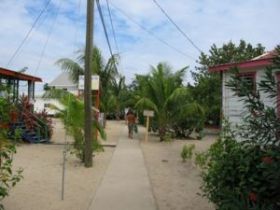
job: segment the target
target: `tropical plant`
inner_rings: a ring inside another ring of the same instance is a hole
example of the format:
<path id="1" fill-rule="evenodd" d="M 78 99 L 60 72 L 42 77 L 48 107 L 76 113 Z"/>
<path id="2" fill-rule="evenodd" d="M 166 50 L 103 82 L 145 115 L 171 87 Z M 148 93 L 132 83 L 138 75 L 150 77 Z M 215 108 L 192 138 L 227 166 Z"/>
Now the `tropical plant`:
<path id="1" fill-rule="evenodd" d="M 100 88 L 99 92 L 100 96 L 100 111 L 105 113 L 105 114 L 111 111 L 118 112 L 120 102 L 118 95 L 121 91 L 117 88 L 124 88 L 124 77 L 120 76 L 117 69 L 118 62 L 119 58 L 118 55 L 114 55 L 108 59 L 109 60 L 105 63 L 100 50 L 94 46 L 92 56 L 92 73 L 99 75 L 100 79 Z M 71 60 L 73 59 L 65 58 L 60 59 L 55 63 L 58 65 L 65 71 L 69 73 L 74 83 L 78 84 L 79 75 L 84 75 L 84 68 L 83 68 L 85 57 L 83 51 L 78 51 L 77 61 Z"/>
<path id="2" fill-rule="evenodd" d="M 202 175 L 203 181 L 202 189 L 206 197 L 215 204 L 217 210 L 236 210 L 241 209 L 264 210 L 276 210 L 280 209 L 280 141 L 279 135 L 280 131 L 280 120 L 276 108 L 267 106 L 260 97 L 261 93 L 266 93 L 267 97 L 276 101 L 277 89 L 274 73 L 280 69 L 280 57 L 276 56 L 272 65 L 267 68 L 265 76 L 257 85 L 258 88 L 256 92 L 248 91 L 247 81 L 241 80 L 235 72 L 228 84 L 244 104 L 249 113 L 244 118 L 242 123 L 236 130 L 227 122 L 224 123 L 222 135 L 218 141 L 212 145 L 209 151 L 199 154 L 198 162 L 202 165 L 204 170 Z M 280 46 L 276 49 L 280 56 Z"/>
<path id="3" fill-rule="evenodd" d="M 53 105 L 50 107 L 58 111 L 58 117 L 62 119 L 67 132 L 69 135 L 73 136 L 74 140 L 72 151 L 83 163 L 84 161 L 84 147 L 85 143 L 84 134 L 84 105 L 83 101 L 82 101 L 72 94 L 66 91 L 62 90 L 54 90 L 47 91 L 44 96 L 46 98 L 54 98 L 58 100 L 64 107 L 61 109 Z M 92 126 L 96 131 L 98 131 L 102 139 L 106 139 L 106 135 L 101 125 L 94 119 Z M 96 136 L 93 136 L 92 141 L 92 151 L 98 151 L 103 149 L 101 145 L 96 138 Z"/>
<path id="4" fill-rule="evenodd" d="M 0 209 L 4 209 L 4 207 L 2 203 L 2 200 L 9 195 L 9 190 L 13 187 L 23 178 L 22 174 L 23 170 L 19 169 L 15 171 L 13 168 L 13 156 L 16 152 L 16 148 L 14 143 L 8 140 L 8 129 L 6 126 L 9 122 L 9 114 L 11 105 L 7 99 L 5 98 L 0 97 L 0 123 L 1 127 L 0 132 Z"/>
<path id="5" fill-rule="evenodd" d="M 185 162 L 186 162 L 187 159 L 192 159 L 193 153 L 194 148 L 195 150 L 195 145 L 193 144 L 191 145 L 184 145 L 181 152 L 181 157 L 184 163 Z"/>
<path id="6" fill-rule="evenodd" d="M 197 102 L 202 105 L 206 113 L 207 123 L 217 125 L 219 125 L 220 121 L 221 97 L 221 79 L 219 74 L 212 74 L 208 72 L 208 67 L 211 66 L 228 63 L 239 62 L 251 59 L 264 53 L 264 47 L 259 43 L 255 48 L 250 44 L 245 42 L 244 40 L 240 40 L 239 44 L 237 46 L 231 41 L 225 44 L 221 47 L 217 47 L 214 43 L 211 47 L 208 54 L 202 53 L 201 54 L 198 60 L 198 65 L 195 71 L 191 72 L 194 80 L 194 85 L 189 85 L 192 95 Z"/>
<path id="7" fill-rule="evenodd" d="M 180 122 L 185 123 L 186 127 L 195 127 L 191 118 L 196 114 L 198 115 L 203 113 L 202 109 L 200 106 L 190 99 L 187 89 L 183 85 L 183 78 L 185 74 L 187 67 L 184 68 L 172 74 L 172 68 L 165 63 L 160 63 L 155 67 L 151 67 L 151 73 L 147 75 L 136 75 L 134 98 L 135 102 L 135 107 L 139 110 L 149 109 L 154 110 L 155 114 L 154 119 L 154 125 L 157 126 L 159 132 L 160 140 L 163 141 L 166 135 L 167 131 L 172 128 L 172 124 L 176 125 L 176 122 Z M 196 108 L 192 107 L 196 106 Z M 199 113 L 197 112 L 199 109 Z"/>

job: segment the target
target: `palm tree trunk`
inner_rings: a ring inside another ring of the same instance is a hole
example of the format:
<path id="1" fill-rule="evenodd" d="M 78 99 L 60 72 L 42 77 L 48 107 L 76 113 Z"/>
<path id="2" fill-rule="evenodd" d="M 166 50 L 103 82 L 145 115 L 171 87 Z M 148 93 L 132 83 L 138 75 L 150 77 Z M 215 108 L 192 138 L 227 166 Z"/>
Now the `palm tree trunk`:
<path id="1" fill-rule="evenodd" d="M 166 132 L 166 127 L 165 126 L 161 126 L 160 128 L 159 126 L 159 134 L 160 140 L 161 142 L 165 140 L 164 139 Z"/>

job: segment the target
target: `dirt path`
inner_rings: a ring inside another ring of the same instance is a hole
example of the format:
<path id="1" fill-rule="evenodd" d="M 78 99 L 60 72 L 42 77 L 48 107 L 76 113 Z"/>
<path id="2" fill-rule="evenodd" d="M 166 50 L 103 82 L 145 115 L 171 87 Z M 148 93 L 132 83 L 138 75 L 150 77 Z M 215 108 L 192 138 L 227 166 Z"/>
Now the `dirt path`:
<path id="1" fill-rule="evenodd" d="M 177 140 L 169 143 L 159 142 L 159 138 L 155 136 L 149 136 L 149 142 L 141 144 L 149 174 L 157 202 L 160 210 L 214 210 L 213 206 L 204 198 L 203 198 L 196 193 L 200 193 L 200 188 L 201 180 L 199 172 L 191 162 L 183 163 L 180 154 L 182 148 L 184 144 L 196 144 L 196 149 L 200 151 L 205 150 L 213 143 L 215 136 L 206 136 L 202 141 L 194 140 Z"/>

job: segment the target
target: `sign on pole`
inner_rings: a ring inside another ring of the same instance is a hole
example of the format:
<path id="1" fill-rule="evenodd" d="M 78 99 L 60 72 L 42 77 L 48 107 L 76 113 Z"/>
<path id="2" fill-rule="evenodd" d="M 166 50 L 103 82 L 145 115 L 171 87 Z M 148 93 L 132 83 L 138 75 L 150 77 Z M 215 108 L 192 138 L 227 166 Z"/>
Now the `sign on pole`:
<path id="1" fill-rule="evenodd" d="M 154 115 L 154 111 L 150 110 L 144 110 L 143 115 L 149 117 L 153 117 Z"/>
<path id="2" fill-rule="evenodd" d="M 149 141 L 148 140 L 149 125 L 150 123 L 150 117 L 153 117 L 154 115 L 154 111 L 152 110 L 144 110 L 143 115 L 147 117 L 146 120 L 146 129 L 145 142 Z"/>
<path id="3" fill-rule="evenodd" d="M 92 75 L 92 90 L 99 90 L 99 81 L 100 83 L 99 79 L 100 81 L 99 75 Z M 78 88 L 80 90 L 84 90 L 84 75 L 80 75 L 79 77 Z"/>
<path id="4" fill-rule="evenodd" d="M 92 75 L 92 90 L 99 90 L 99 76 L 97 75 Z"/>

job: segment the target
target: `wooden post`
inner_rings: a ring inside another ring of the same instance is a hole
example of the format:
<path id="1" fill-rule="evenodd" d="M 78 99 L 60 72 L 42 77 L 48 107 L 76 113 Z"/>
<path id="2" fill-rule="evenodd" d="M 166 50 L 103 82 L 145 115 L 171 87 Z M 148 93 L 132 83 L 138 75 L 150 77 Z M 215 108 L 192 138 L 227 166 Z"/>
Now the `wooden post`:
<path id="1" fill-rule="evenodd" d="M 149 122 L 150 124 L 149 120 L 149 116 L 147 116 L 146 123 L 146 129 L 145 142 L 148 142 L 148 138 L 149 128 Z"/>
<path id="2" fill-rule="evenodd" d="M 93 32 L 94 14 L 93 16 L 94 8 L 94 0 L 87 0 L 87 17 L 86 38 L 85 60 L 85 68 L 84 89 L 84 93 L 85 115 L 85 126 L 84 131 L 85 135 L 84 156 L 85 167 L 92 167 L 93 162 L 92 155 L 92 138 L 95 134 L 92 133 L 92 94 L 91 86 L 92 76 L 92 60 L 93 38 Z"/>
<path id="3" fill-rule="evenodd" d="M 153 117 L 154 115 L 154 111 L 152 110 L 144 110 L 143 115 L 147 117 L 146 120 L 146 129 L 145 142 L 149 141 L 148 140 L 149 127 L 150 121 L 150 117 Z"/>

